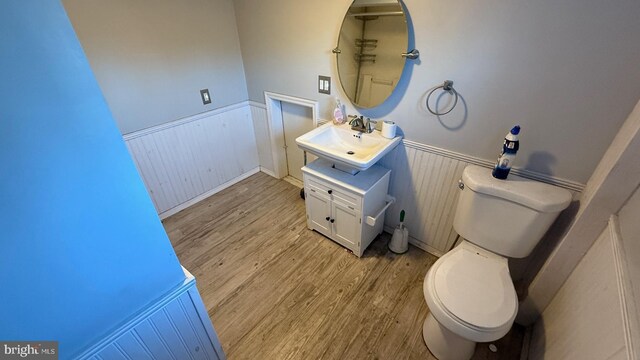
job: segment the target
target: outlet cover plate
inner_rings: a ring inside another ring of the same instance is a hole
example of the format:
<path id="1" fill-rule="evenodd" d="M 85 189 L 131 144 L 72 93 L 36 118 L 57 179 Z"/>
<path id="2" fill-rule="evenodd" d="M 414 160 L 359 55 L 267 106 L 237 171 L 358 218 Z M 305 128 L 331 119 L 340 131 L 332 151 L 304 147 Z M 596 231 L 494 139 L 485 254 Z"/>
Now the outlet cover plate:
<path id="1" fill-rule="evenodd" d="M 328 76 L 319 76 L 318 79 L 318 92 L 323 94 L 327 94 L 330 95 L 331 93 L 331 78 Z"/>
<path id="2" fill-rule="evenodd" d="M 201 97 L 204 105 L 212 103 L 211 102 L 211 98 L 208 89 L 202 89 L 204 90 L 200 90 Z"/>

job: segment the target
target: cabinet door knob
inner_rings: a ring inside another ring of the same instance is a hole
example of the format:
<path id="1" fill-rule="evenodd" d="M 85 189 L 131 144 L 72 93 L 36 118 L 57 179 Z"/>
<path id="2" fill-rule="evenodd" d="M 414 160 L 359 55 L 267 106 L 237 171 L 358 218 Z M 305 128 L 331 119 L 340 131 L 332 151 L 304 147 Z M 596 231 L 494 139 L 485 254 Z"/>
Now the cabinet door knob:
<path id="1" fill-rule="evenodd" d="M 331 219 L 330 222 L 333 223 L 335 222 L 335 219 Z"/>
<path id="2" fill-rule="evenodd" d="M 330 217 L 326 217 L 326 220 L 329 221 L 330 219 Z"/>
<path id="3" fill-rule="evenodd" d="M 332 190 L 328 190 L 328 194 L 332 194 Z"/>

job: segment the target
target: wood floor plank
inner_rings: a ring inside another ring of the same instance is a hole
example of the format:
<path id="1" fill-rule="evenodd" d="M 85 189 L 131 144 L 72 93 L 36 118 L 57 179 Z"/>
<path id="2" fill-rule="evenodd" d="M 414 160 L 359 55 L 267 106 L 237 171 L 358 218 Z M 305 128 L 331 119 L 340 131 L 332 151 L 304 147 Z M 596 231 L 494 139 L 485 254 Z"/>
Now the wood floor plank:
<path id="1" fill-rule="evenodd" d="M 382 337 L 372 346 L 372 353 L 374 358 L 383 359 L 397 358 L 398 359 L 407 359 L 418 358 L 429 359 L 429 354 L 425 346 L 415 346 L 422 344 L 422 332 L 414 329 L 421 330 L 423 322 L 427 315 L 428 311 L 424 304 L 423 289 L 422 285 L 424 277 L 417 274 L 407 287 L 407 292 L 403 298 L 399 299 L 397 306 L 398 310 L 393 319 L 387 323 L 384 329 Z M 414 349 L 415 347 L 419 351 L 403 351 L 403 349 Z"/>
<path id="2" fill-rule="evenodd" d="M 373 242 L 360 259 L 339 245 L 306 227 L 305 203 L 299 196 L 299 189 L 289 183 L 258 173 L 164 220 L 163 224 L 182 264 L 196 276 L 197 285 L 228 359 L 433 359 L 422 339 L 422 324 L 428 312 L 422 291 L 422 283 L 427 270 L 436 261 L 435 257 L 411 246 L 408 253 L 396 256 L 387 249 L 390 234 L 384 234 Z M 500 353 L 492 353 L 485 349 L 487 344 L 480 344 L 474 359 L 508 359 L 519 351 L 523 331 L 517 330 L 498 342 Z"/>
<path id="3" fill-rule="evenodd" d="M 351 264 L 347 268 L 334 274 L 328 280 L 323 282 L 317 293 L 317 297 L 310 301 L 309 309 L 299 316 L 290 333 L 281 340 L 281 345 L 277 354 L 280 358 L 314 358 L 310 344 L 324 344 L 321 348 L 316 349 L 318 354 L 325 350 L 327 342 L 335 332 L 332 326 L 341 326 L 334 320 L 346 315 L 346 307 L 354 299 L 353 295 L 365 285 L 365 277 L 370 268 L 366 266 L 355 266 Z M 336 333 L 345 334 L 347 329 L 342 329 Z"/>
<path id="4" fill-rule="evenodd" d="M 395 352 L 387 353 L 391 356 L 401 352 L 401 346 L 405 337 L 409 337 L 414 334 L 406 332 L 407 329 L 413 329 L 421 325 L 424 317 L 420 318 L 416 324 L 416 313 L 420 313 L 417 309 L 423 308 L 424 299 L 422 295 L 422 274 L 426 272 L 432 262 L 415 261 L 423 257 L 418 249 L 412 248 L 409 252 L 403 255 L 391 255 L 395 257 L 402 256 L 402 259 L 395 259 L 378 282 L 378 286 L 373 290 L 376 295 L 370 310 L 365 308 L 369 312 L 384 312 L 387 316 L 386 321 L 377 325 L 376 333 L 358 352 L 353 354 L 353 358 L 373 358 L 378 357 L 381 349 L 393 348 Z M 407 321 L 400 322 L 403 310 L 412 314 Z M 409 343 L 404 341 L 405 346 Z M 427 316 L 425 311 L 423 316 Z"/>

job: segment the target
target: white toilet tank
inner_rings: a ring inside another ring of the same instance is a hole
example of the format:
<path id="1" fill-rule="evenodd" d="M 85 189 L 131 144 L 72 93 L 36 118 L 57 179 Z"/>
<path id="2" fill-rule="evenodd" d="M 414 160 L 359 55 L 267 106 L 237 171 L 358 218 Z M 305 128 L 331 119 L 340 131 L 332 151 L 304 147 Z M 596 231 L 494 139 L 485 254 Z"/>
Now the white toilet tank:
<path id="1" fill-rule="evenodd" d="M 506 180 L 495 179 L 491 174 L 491 169 L 470 165 L 464 169 L 462 177 L 463 188 L 460 194 L 454 220 L 454 228 L 458 234 L 468 241 L 488 250 L 504 256 L 516 258 L 527 257 L 554 221 L 560 212 L 568 206 L 572 197 L 571 193 L 565 189 L 512 175 Z"/>

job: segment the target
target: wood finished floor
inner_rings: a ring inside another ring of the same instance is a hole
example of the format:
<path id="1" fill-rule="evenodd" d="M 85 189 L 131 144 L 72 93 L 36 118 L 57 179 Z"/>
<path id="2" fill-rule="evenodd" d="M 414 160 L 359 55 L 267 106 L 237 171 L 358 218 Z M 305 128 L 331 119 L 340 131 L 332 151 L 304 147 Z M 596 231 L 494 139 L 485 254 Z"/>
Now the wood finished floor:
<path id="1" fill-rule="evenodd" d="M 299 189 L 288 183 L 259 173 L 163 221 L 166 230 L 181 262 L 196 277 L 197 285 L 228 359 L 433 359 L 422 339 L 422 323 L 428 312 L 422 292 L 422 281 L 428 269 L 437 258 L 412 246 L 407 254 L 396 255 L 388 251 L 387 244 L 390 236 L 385 234 L 374 241 L 361 258 L 356 257 L 334 242 L 306 228 L 305 205 L 299 194 Z M 479 344 L 474 359 L 519 359 L 523 329 L 517 326 L 508 336 L 497 342 L 499 353 L 491 353 L 486 344 Z"/>

